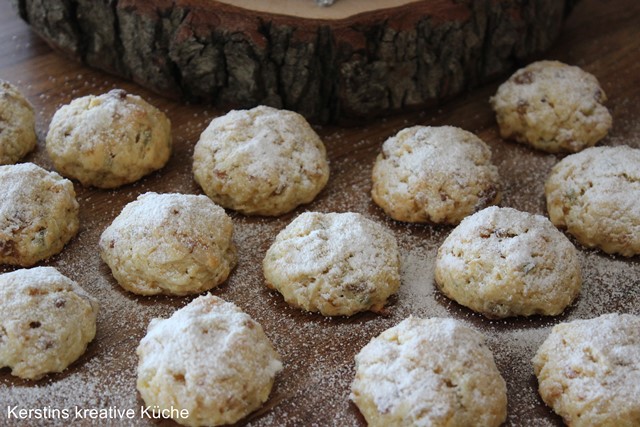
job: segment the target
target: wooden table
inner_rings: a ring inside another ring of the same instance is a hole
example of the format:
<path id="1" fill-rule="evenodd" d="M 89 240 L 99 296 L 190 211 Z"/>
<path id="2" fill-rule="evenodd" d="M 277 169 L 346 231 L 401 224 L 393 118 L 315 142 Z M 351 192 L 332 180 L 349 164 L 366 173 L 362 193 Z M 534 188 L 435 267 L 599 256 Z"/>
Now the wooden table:
<path id="1" fill-rule="evenodd" d="M 369 198 L 371 165 L 384 139 L 409 125 L 455 125 L 476 133 L 491 146 L 503 180 L 503 205 L 544 215 L 543 180 L 559 158 L 500 140 L 487 99 L 496 91 L 497 82 L 453 100 L 440 108 L 410 113 L 351 128 L 317 128 L 328 148 L 332 174 L 329 184 L 316 201 L 278 219 L 248 218 L 232 213 L 236 229 L 235 239 L 239 249 L 239 264 L 228 281 L 212 293 L 237 304 L 262 324 L 286 364 L 265 407 L 241 422 L 257 426 L 364 425 L 364 421 L 347 397 L 354 372 L 353 357 L 371 338 L 410 315 L 454 317 L 484 332 L 509 389 L 509 425 L 538 426 L 561 425 L 561 421 L 538 398 L 530 360 L 552 326 L 562 321 L 592 317 L 612 311 L 640 314 L 640 263 L 638 257 L 627 259 L 606 256 L 596 251 L 579 249 L 585 281 L 580 299 L 560 317 L 490 321 L 446 299 L 433 286 L 433 264 L 437 248 L 452 228 L 402 224 L 387 219 Z M 98 298 L 101 304 L 97 337 L 80 360 L 62 374 L 52 375 L 36 383 L 14 379 L 8 369 L 0 370 L 0 425 L 66 424 L 65 420 L 6 420 L 6 404 L 23 408 L 136 409 L 142 404 L 135 389 L 136 348 L 151 318 L 168 316 L 192 298 L 138 297 L 121 290 L 98 255 L 97 242 L 101 233 L 126 204 L 145 191 L 202 193 L 191 177 L 192 147 L 211 118 L 223 113 L 204 106 L 186 105 L 159 97 L 135 85 L 72 62 L 50 50 L 16 16 L 6 1 L 0 1 L 0 77 L 19 86 L 37 109 L 38 149 L 26 159 L 51 170 L 52 166 L 43 145 L 49 122 L 57 107 L 83 95 L 103 93 L 117 86 L 140 95 L 165 111 L 172 120 L 175 151 L 167 167 L 139 182 L 113 191 L 90 189 L 75 184 L 81 211 L 81 230 L 61 254 L 41 264 L 55 266 Z M 357 211 L 386 224 L 396 234 L 402 251 L 402 289 L 389 307 L 389 316 L 362 314 L 347 318 L 328 319 L 288 307 L 279 295 L 265 289 L 260 262 L 276 233 L 303 210 L 334 211 Z M 580 66 L 597 76 L 607 94 L 615 126 L 602 144 L 640 146 L 640 3 L 636 0 L 582 0 L 567 23 L 556 46 L 544 56 Z M 126 424 L 149 425 L 155 422 L 136 418 Z M 115 420 L 104 420 L 98 424 L 122 425 Z M 90 420 L 76 419 L 79 425 L 89 424 Z M 5 265 L 0 272 L 13 270 Z M 165 419 L 160 425 L 173 425 Z"/>

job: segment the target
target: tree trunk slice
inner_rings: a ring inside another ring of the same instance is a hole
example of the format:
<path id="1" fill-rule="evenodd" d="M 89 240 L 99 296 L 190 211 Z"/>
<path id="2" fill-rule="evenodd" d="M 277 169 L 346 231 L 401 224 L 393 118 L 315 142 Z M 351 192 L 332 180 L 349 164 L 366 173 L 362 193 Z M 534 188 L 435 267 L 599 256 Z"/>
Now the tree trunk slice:
<path id="1" fill-rule="evenodd" d="M 272 15 L 285 15 L 305 19 L 337 20 L 342 19 L 349 18 L 355 15 L 393 8 L 419 2 L 419 0 L 340 0 L 331 7 L 317 7 L 317 0 L 269 0 L 265 1 L 247 0 L 218 0 L 219 3 L 223 3 L 258 12 L 265 13 Z"/>
<path id="2" fill-rule="evenodd" d="M 421 0 L 417 1 L 395 0 L 340 0 L 332 7 L 319 7 L 311 0 L 272 0 L 265 2 L 240 0 L 12 0 L 23 18 L 52 46 L 90 65 L 130 79 L 167 96 L 224 107 L 244 108 L 262 104 L 298 111 L 314 122 L 327 122 L 366 119 L 404 109 L 430 105 L 487 81 L 548 48 L 559 32 L 564 19 L 577 0 Z M 263 10 L 248 9 L 253 3 L 272 3 Z"/>

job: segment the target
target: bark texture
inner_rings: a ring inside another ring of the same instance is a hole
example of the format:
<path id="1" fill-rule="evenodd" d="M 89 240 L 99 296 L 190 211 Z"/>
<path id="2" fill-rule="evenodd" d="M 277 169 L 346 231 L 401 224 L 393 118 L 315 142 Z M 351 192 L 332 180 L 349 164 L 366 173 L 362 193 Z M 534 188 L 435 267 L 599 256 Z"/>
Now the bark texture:
<path id="1" fill-rule="evenodd" d="M 212 0 L 12 0 L 23 19 L 52 46 L 88 64 L 125 77 L 165 95 L 227 107 L 243 108 L 263 104 L 298 111 L 314 122 L 365 119 L 403 109 L 432 104 L 486 81 L 549 47 L 558 34 L 563 20 L 578 0 L 425 0 L 394 8 L 362 14 L 339 20 L 313 20 L 249 11 Z"/>

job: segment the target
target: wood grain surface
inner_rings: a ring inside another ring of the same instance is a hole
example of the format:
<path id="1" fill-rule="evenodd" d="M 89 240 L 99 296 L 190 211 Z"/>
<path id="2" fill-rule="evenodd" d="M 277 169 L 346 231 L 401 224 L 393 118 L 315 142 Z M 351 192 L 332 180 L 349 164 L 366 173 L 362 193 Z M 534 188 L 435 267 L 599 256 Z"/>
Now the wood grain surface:
<path id="1" fill-rule="evenodd" d="M 239 7 L 236 1 L 196 0 L 157 1 L 153 0 L 12 0 L 32 29 L 57 49 L 92 66 L 130 79 L 161 94 L 191 101 L 206 101 L 221 108 L 244 107 L 260 104 L 297 111 L 316 123 L 366 122 L 370 117 L 430 105 L 488 81 L 531 55 L 545 51 L 557 37 L 565 17 L 579 0 L 417 0 L 403 5 L 394 0 L 340 2 L 330 8 L 320 8 L 309 0 L 241 1 L 246 7 Z M 333 14 L 350 4 L 368 4 L 368 11 L 342 17 L 310 18 L 301 9 Z M 289 3 L 306 7 L 288 7 L 288 13 L 278 13 L 274 8 L 285 9 Z"/>
<path id="2" fill-rule="evenodd" d="M 356 407 L 347 399 L 354 372 L 353 356 L 373 337 L 409 316 L 446 316 L 458 319 L 484 332 L 509 389 L 509 426 L 555 426 L 563 423 L 538 397 L 530 360 L 552 326 L 562 321 L 593 317 L 612 311 L 640 314 L 640 263 L 638 257 L 625 259 L 579 248 L 585 283 L 580 298 L 560 317 L 490 321 L 446 299 L 433 286 L 433 264 L 437 248 L 452 228 L 402 224 L 387 219 L 369 197 L 371 165 L 384 139 L 410 125 L 455 125 L 474 132 L 491 145 L 503 182 L 503 205 L 544 215 L 543 180 L 550 169 L 560 158 L 501 140 L 488 101 L 499 81 L 459 97 L 438 108 L 370 121 L 365 127 L 317 127 L 328 148 L 332 175 L 327 187 L 314 202 L 280 218 L 249 218 L 232 213 L 240 261 L 227 283 L 211 292 L 238 305 L 262 324 L 284 361 L 285 369 L 278 377 L 269 402 L 240 423 L 258 426 L 361 426 L 365 424 Z M 52 51 L 19 20 L 7 1 L 0 0 L 0 77 L 19 86 L 37 110 L 38 149 L 25 159 L 52 170 L 43 145 L 50 119 L 57 108 L 79 96 L 103 93 L 117 86 L 140 95 L 166 112 L 173 124 L 174 154 L 166 167 L 134 184 L 110 192 L 75 185 L 81 210 L 81 231 L 60 254 L 41 264 L 55 266 L 100 300 L 97 337 L 82 357 L 66 371 L 32 383 L 11 377 L 9 369 L 0 370 L 0 426 L 69 425 L 69 420 L 7 419 L 7 406 L 23 408 L 136 409 L 143 405 L 135 389 L 136 348 L 151 318 L 168 316 L 193 298 L 139 297 L 121 290 L 99 257 L 97 247 L 99 236 L 124 205 L 146 191 L 202 194 L 191 175 L 193 146 L 210 119 L 225 112 L 200 105 L 187 105 L 164 99 L 129 82 L 89 69 Z M 327 319 L 288 307 L 279 295 L 266 289 L 261 269 L 262 257 L 278 232 L 303 210 L 334 211 L 357 211 L 388 226 L 398 238 L 402 255 L 402 288 L 389 307 L 389 315 L 360 314 L 349 318 Z M 597 76 L 607 94 L 615 125 L 601 145 L 627 144 L 640 149 L 640 3 L 636 0 L 585 0 L 579 3 L 557 42 L 544 57 L 578 65 Z M 78 425 L 174 425 L 173 421 L 136 418 L 129 420 L 104 420 L 72 419 Z M 0 272 L 12 271 L 13 267 L 0 266 Z"/>

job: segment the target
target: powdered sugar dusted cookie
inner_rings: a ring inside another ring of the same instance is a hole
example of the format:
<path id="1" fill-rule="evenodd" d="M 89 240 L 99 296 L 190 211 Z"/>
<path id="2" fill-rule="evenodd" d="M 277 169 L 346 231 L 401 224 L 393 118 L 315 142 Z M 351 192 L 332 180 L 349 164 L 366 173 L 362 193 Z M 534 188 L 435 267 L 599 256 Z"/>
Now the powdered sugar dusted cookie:
<path id="1" fill-rule="evenodd" d="M 382 310 L 389 296 L 397 292 L 400 284 L 398 247 L 394 236 L 382 226 L 357 213 L 330 213 L 304 212 L 279 233 L 263 260 L 263 268 L 267 286 L 280 292 L 290 305 L 328 316 L 350 315 L 367 310 L 378 312 Z"/>
<path id="2" fill-rule="evenodd" d="M 577 67 L 568 65 L 555 61 L 539 61 L 519 70 L 506 82 L 500 86 L 496 94 L 490 101 L 496 115 L 502 137 L 528 144 L 538 149 L 550 152 L 575 152 L 594 145 L 608 133 L 612 123 L 611 115 L 603 104 L 606 100 L 606 96 L 595 77 Z"/>
<path id="3" fill-rule="evenodd" d="M 46 140 L 46 148 L 56 168 L 62 175 L 79 180 L 84 185 L 102 188 L 112 188 L 134 182 L 146 175 L 165 166 L 170 156 L 172 147 L 170 122 L 163 113 L 139 97 L 127 93 L 123 90 L 117 89 L 99 96 L 87 96 L 77 99 L 59 109 L 53 117 Z"/>
<path id="4" fill-rule="evenodd" d="M 582 283 L 580 266 L 576 250 L 569 240 L 544 217 L 508 208 L 489 207 L 463 220 L 457 228 L 452 231 L 438 251 L 435 270 L 436 284 L 444 294 L 458 303 L 492 318 L 500 318 L 519 315 L 526 316 L 537 314 L 558 315 L 574 300 L 579 293 Z"/>
<path id="5" fill-rule="evenodd" d="M 375 163 L 372 176 L 373 181 L 372 198 L 392 218 L 400 221 L 457 224 L 465 217 L 475 212 L 499 201 L 499 178 L 497 169 L 491 162 L 491 150 L 484 142 L 471 133 L 452 126 L 435 127 L 415 126 L 401 131 L 384 143 Z"/>
<path id="6" fill-rule="evenodd" d="M 0 367 L 10 367 L 13 375 L 27 379 L 38 379 L 48 373 L 61 372 L 82 355 L 85 351 L 89 342 L 93 340 L 96 332 L 97 301 L 86 293 L 78 284 L 51 267 L 38 267 L 31 269 L 24 269 L 0 275 Z"/>
<path id="7" fill-rule="evenodd" d="M 99 245 L 102 259 L 108 264 L 115 278 L 122 287 L 132 292 L 143 295 L 164 294 L 182 295 L 202 292 L 217 286 L 225 281 L 236 263 L 236 249 L 232 239 L 234 225 L 223 209 L 203 195 L 166 194 L 146 193 L 125 207 L 120 214 L 102 234 Z"/>
<path id="8" fill-rule="evenodd" d="M 232 111 L 221 117 L 214 119 L 202 134 L 195 148 L 193 168 L 195 179 L 207 195 L 220 205 L 246 214 L 255 215 L 277 216 L 293 210 L 298 205 L 311 202 L 327 183 L 329 175 L 329 168 L 325 148 L 321 140 L 302 116 L 293 112 L 260 106 L 249 110 Z"/>
<path id="9" fill-rule="evenodd" d="M 18 90 L 17 88 L 8 82 L 0 80 L 0 165 L 15 163 L 35 148 L 37 141 L 35 130 L 35 114 L 32 106 Z"/>
<path id="10" fill-rule="evenodd" d="M 597 318 L 573 321 L 556 325 L 533 359 L 534 370 L 539 382 L 539 392 L 542 398 L 556 413 L 562 417 L 567 425 L 575 427 L 631 427 L 640 426 L 640 317 L 628 314 L 607 314 Z"/>
<path id="11" fill-rule="evenodd" d="M 141 341 L 137 351 L 139 358 L 137 388 L 147 405 L 188 411 L 188 418 L 174 418 L 178 423 L 189 426 L 214 426 L 234 423 L 260 407 L 268 399 L 276 374 L 283 368 L 280 359 L 260 325 L 234 305 L 212 295 L 206 295 L 198 298 L 166 319 L 155 319 L 150 323 L 147 334 Z"/>
<path id="12" fill-rule="evenodd" d="M 491 352 L 486 345 L 483 335 L 452 319 L 422 319 L 410 317 L 371 340 L 356 356 L 356 376 L 351 388 L 351 399 L 357 406 L 369 425 L 373 427 L 406 426 L 499 426 L 505 421 L 507 412 L 506 384 L 497 369 Z"/>
<path id="13" fill-rule="evenodd" d="M 567 157 L 554 166 L 545 183 L 547 209 L 551 220 L 557 227 L 566 228 L 582 245 L 599 248 L 608 253 L 616 253 L 625 256 L 632 256 L 640 254 L 640 169 L 640 150 L 624 146 L 616 147 L 595 147 Z"/>
<path id="14" fill-rule="evenodd" d="M 53 172 L 49 172 L 31 163 L 0 166 L 0 264 L 30 266 L 60 252 L 66 243 L 77 233 L 79 226 L 78 212 L 79 208 L 72 182 Z"/>

